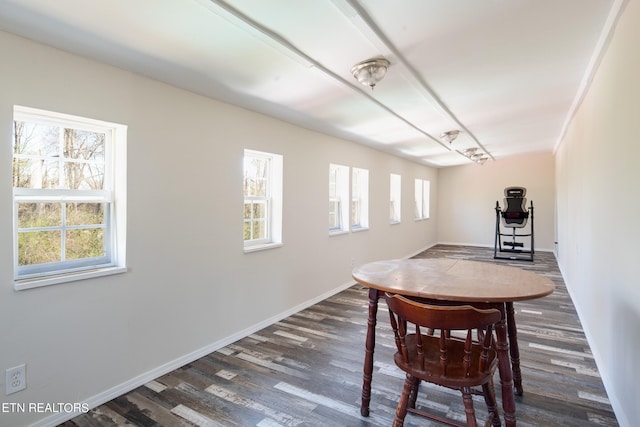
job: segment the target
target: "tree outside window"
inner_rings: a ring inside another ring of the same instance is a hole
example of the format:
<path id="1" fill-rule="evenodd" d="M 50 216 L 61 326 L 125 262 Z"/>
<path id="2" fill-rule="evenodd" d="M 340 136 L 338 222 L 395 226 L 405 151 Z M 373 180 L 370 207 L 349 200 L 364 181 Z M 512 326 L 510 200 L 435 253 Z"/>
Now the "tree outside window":
<path id="1" fill-rule="evenodd" d="M 269 207 L 270 203 L 269 184 L 269 158 L 254 153 L 244 156 L 244 241 L 268 241 L 269 237 Z"/>

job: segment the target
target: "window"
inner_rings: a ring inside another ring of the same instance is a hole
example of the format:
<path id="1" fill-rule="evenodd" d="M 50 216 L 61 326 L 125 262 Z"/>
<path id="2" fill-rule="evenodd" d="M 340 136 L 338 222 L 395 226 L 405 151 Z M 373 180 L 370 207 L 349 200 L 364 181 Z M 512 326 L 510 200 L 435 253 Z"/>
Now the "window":
<path id="1" fill-rule="evenodd" d="M 15 106 L 14 111 L 13 166 L 14 268 L 15 287 L 19 289 L 41 286 L 123 271 L 125 267 L 126 171 L 126 126 L 34 109 Z"/>
<path id="2" fill-rule="evenodd" d="M 392 224 L 401 223 L 401 175 L 391 173 L 390 176 L 390 223 Z"/>
<path id="3" fill-rule="evenodd" d="M 349 207 L 349 167 L 335 164 L 330 164 L 329 169 L 329 233 L 334 234 L 348 231 L 349 223 L 349 217 L 348 213 Z"/>
<path id="4" fill-rule="evenodd" d="M 368 226 L 369 178 L 369 174 L 368 170 L 356 168 L 352 169 L 351 221 L 352 230 L 366 229 Z"/>
<path id="5" fill-rule="evenodd" d="M 415 181 L 415 219 L 419 220 L 429 218 L 430 214 L 429 198 L 430 196 L 430 181 L 417 179 Z"/>
<path id="6" fill-rule="evenodd" d="M 250 150 L 244 150 L 244 245 L 246 252 L 278 246 L 282 243 L 282 184 L 283 158 L 279 155 Z"/>

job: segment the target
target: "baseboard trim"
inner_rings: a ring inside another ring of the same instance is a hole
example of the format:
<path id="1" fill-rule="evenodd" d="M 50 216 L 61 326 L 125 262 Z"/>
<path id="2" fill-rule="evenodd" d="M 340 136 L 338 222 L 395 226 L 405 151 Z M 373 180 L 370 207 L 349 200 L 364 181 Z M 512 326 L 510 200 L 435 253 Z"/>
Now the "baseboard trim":
<path id="1" fill-rule="evenodd" d="M 412 253 L 405 257 L 406 258 L 411 258 L 433 247 L 437 245 L 439 243 L 431 243 L 413 253 Z"/>
<path id="2" fill-rule="evenodd" d="M 450 242 L 438 242 L 437 245 L 441 245 L 460 246 L 466 246 L 473 247 L 488 248 L 493 249 L 495 245 L 491 244 L 492 245 L 484 244 L 472 243 Z M 535 247 L 535 251 L 538 252 L 554 252 L 554 249 L 542 248 Z M 431 246 L 431 247 L 436 245 L 435 244 Z"/>

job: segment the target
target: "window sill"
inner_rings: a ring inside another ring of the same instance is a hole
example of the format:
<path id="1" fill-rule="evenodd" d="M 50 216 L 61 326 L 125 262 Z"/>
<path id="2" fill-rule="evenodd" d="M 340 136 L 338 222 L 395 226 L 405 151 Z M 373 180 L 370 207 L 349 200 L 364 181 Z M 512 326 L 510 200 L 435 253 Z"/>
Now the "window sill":
<path id="1" fill-rule="evenodd" d="M 353 229 L 352 227 L 352 232 L 356 233 L 357 232 L 367 231 L 370 229 L 367 227 L 354 227 Z"/>
<path id="2" fill-rule="evenodd" d="M 281 243 L 268 243 L 264 244 L 256 245 L 244 247 L 244 253 L 250 253 L 255 252 L 272 249 L 275 248 L 281 247 L 284 245 Z"/>
<path id="3" fill-rule="evenodd" d="M 347 230 L 331 230 L 330 229 L 329 234 L 330 237 L 335 236 L 347 234 L 350 232 Z"/>
<path id="4" fill-rule="evenodd" d="M 82 271 L 38 278 L 21 279 L 14 281 L 14 289 L 17 291 L 70 282 L 88 279 L 98 277 L 123 273 L 127 271 L 127 267 L 107 267 L 97 269 Z"/>

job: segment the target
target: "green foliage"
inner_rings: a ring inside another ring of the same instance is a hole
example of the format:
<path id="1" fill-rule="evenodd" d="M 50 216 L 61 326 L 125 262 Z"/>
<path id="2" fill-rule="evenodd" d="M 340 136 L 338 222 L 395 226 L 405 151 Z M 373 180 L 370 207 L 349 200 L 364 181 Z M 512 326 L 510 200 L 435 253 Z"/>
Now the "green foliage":
<path id="1" fill-rule="evenodd" d="M 62 250 L 62 211 L 65 210 L 66 224 L 70 226 L 95 225 L 103 223 L 104 213 L 104 205 L 96 203 L 22 203 L 19 207 L 19 227 L 25 231 L 20 231 L 18 237 L 18 249 L 19 265 L 23 266 L 51 262 L 61 262 Z M 67 229 L 64 233 L 65 242 L 65 259 L 69 260 L 100 256 L 104 255 L 104 228 L 82 228 Z"/>
<path id="2" fill-rule="evenodd" d="M 19 233 L 18 237 L 19 259 L 19 266 L 28 265 L 60 261 L 61 246 L 60 231 L 41 231 L 37 232 L 27 232 Z"/>

